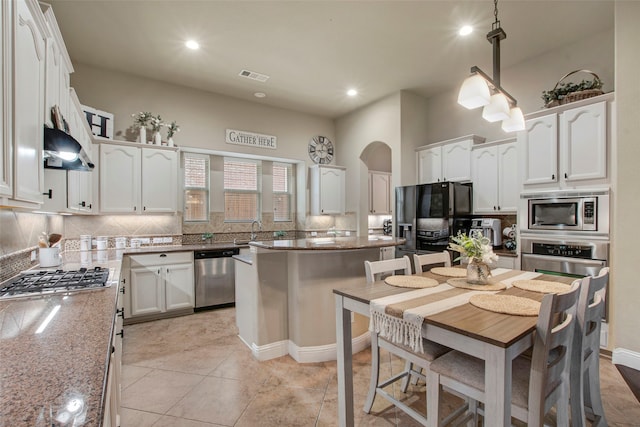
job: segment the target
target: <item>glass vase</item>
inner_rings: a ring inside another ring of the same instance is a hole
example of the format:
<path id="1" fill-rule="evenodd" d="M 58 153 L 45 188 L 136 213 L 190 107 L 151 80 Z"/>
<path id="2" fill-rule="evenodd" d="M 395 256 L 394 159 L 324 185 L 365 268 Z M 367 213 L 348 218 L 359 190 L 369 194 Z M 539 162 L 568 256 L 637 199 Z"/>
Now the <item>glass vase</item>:
<path id="1" fill-rule="evenodd" d="M 467 283 L 480 285 L 484 285 L 489 283 L 489 277 L 491 274 L 488 265 L 480 260 L 470 259 L 469 263 L 467 266 L 467 275 L 466 279 Z"/>
<path id="2" fill-rule="evenodd" d="M 153 135 L 153 141 L 154 145 L 161 145 L 162 141 L 162 139 L 161 135 L 159 131 L 155 131 Z"/>

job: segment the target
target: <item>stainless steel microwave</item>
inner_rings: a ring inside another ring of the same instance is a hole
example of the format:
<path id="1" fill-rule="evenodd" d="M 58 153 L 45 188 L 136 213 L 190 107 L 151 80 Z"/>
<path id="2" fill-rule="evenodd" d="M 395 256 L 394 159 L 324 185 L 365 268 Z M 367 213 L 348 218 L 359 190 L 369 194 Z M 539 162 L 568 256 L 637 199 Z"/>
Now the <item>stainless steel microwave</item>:
<path id="1" fill-rule="evenodd" d="M 529 231 L 542 230 L 576 231 L 609 233 L 608 214 L 609 207 L 608 192 L 599 194 L 579 195 L 557 194 L 542 198 L 528 198 L 528 227 Z"/>

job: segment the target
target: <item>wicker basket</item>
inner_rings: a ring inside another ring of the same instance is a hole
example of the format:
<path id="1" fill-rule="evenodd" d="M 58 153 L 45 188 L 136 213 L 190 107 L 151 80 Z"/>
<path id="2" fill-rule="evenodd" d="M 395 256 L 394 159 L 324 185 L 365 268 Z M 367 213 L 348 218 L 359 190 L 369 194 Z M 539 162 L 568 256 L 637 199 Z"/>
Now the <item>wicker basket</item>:
<path id="1" fill-rule="evenodd" d="M 589 89 L 580 91 L 572 92 L 566 95 L 561 99 L 556 99 L 544 105 L 549 108 L 589 98 L 601 95 L 604 93 L 601 89 Z M 565 75 L 557 82 L 552 91 L 555 91 L 564 79 L 574 74 L 579 72 L 583 72 L 588 73 L 592 75 L 596 81 L 602 81 L 597 74 L 591 71 L 587 70 L 575 70 Z"/>

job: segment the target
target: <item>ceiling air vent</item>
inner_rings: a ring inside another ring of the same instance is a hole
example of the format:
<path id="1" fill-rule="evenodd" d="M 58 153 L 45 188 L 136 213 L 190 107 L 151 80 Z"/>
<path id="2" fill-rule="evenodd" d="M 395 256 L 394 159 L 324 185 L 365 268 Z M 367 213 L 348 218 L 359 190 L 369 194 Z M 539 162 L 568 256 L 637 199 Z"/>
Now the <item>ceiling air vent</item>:
<path id="1" fill-rule="evenodd" d="M 239 74 L 240 76 L 248 78 L 254 80 L 262 82 L 266 82 L 269 78 L 269 76 L 255 72 L 247 70 L 242 70 Z"/>

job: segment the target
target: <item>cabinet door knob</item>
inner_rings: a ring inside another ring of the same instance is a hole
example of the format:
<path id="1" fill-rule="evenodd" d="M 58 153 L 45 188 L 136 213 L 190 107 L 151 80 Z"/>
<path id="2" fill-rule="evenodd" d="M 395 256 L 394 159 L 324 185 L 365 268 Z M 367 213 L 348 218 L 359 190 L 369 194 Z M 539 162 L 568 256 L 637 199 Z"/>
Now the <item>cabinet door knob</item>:
<path id="1" fill-rule="evenodd" d="M 115 334 L 118 335 L 122 338 L 124 337 L 124 331 L 122 328 L 121 331 L 118 333 Z"/>
<path id="2" fill-rule="evenodd" d="M 566 173 L 564 173 L 564 178 L 567 179 L 568 178 L 568 174 Z"/>
<path id="3" fill-rule="evenodd" d="M 134 206 L 133 209 L 135 212 L 137 210 L 137 206 Z"/>
<path id="4" fill-rule="evenodd" d="M 147 206 L 143 207 L 143 211 L 146 211 L 146 207 Z"/>
<path id="5" fill-rule="evenodd" d="M 493 206 L 493 210 L 496 210 L 496 206 Z"/>
<path id="6" fill-rule="evenodd" d="M 52 199 L 52 189 L 50 189 L 46 192 L 41 194 L 48 196 L 49 199 Z"/>
<path id="7" fill-rule="evenodd" d="M 552 180 L 555 180 L 555 174 L 552 174 Z"/>
<path id="8" fill-rule="evenodd" d="M 498 206 L 498 210 L 501 210 L 501 208 L 502 207 Z"/>

